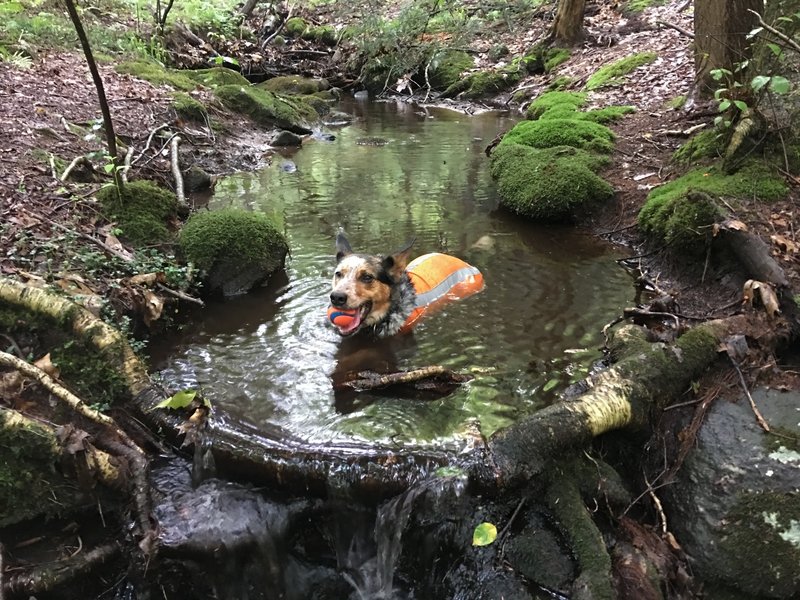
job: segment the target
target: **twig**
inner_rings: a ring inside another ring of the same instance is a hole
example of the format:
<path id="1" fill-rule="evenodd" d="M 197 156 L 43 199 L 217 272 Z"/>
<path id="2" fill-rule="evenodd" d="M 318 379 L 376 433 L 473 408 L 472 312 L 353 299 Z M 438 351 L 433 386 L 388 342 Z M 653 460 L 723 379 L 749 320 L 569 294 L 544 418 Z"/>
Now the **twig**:
<path id="1" fill-rule="evenodd" d="M 180 170 L 178 146 L 181 140 L 180 136 L 173 136 L 171 143 L 171 159 L 172 173 L 175 180 L 175 191 L 179 204 L 184 205 L 186 204 L 183 178 Z"/>
<path id="2" fill-rule="evenodd" d="M 636 308 L 626 308 L 623 312 L 624 318 L 639 317 L 649 317 L 670 318 L 674 320 L 676 331 L 680 329 L 680 323 L 678 318 L 675 314 L 666 312 L 657 312 Z"/>
<path id="3" fill-rule="evenodd" d="M 458 383 L 469 380 L 468 376 L 458 374 L 445 367 L 437 365 L 434 365 L 417 369 L 375 376 L 366 376 L 360 374 L 362 378 L 344 382 L 342 385 L 361 391 L 380 388 L 392 385 L 409 383 L 425 379 L 443 375 L 448 377 L 454 382 Z"/>
<path id="4" fill-rule="evenodd" d="M 675 30 L 684 35 L 692 39 L 695 37 L 693 33 L 686 30 L 674 24 L 664 21 L 660 20 L 656 20 L 656 23 Z"/>
<path id="5" fill-rule="evenodd" d="M 515 520 L 523 506 L 527 498 L 523 497 L 518 504 L 508 521 L 498 535 L 496 539 L 502 539 L 502 543 L 501 548 L 499 553 L 501 561 L 504 554 L 506 541 L 504 537 L 508 530 Z"/>
<path id="6" fill-rule="evenodd" d="M 285 19 L 276 27 L 275 31 L 262 42 L 261 47 L 262 52 L 266 47 L 274 38 L 278 36 L 281 31 L 291 17 L 295 5 L 291 5 L 288 11 Z"/>
<path id="7" fill-rule="evenodd" d="M 126 262 L 131 262 L 135 259 L 131 256 L 123 253 L 106 244 L 102 241 L 88 234 L 71 229 L 59 223 L 41 215 L 31 212 L 29 212 L 32 216 L 45 221 L 54 226 L 64 231 L 85 239 L 94 243 L 110 254 Z"/>
<path id="8" fill-rule="evenodd" d="M 770 429 L 769 425 L 759 411 L 750 393 L 741 370 L 739 366 L 732 356 L 728 355 L 730 360 L 738 375 L 740 383 L 747 397 L 757 421 L 764 431 L 770 432 Z"/>
<path id="9" fill-rule="evenodd" d="M 52 177 L 57 180 L 59 179 L 57 174 L 54 157 L 53 152 L 49 153 L 49 162 L 51 170 Z"/>
<path id="10" fill-rule="evenodd" d="M 145 153 L 149 148 L 153 138 L 157 132 L 165 128 L 169 127 L 169 125 L 165 123 L 156 127 L 150 132 L 148 136 L 147 141 L 142 151 L 138 157 L 134 160 L 133 160 L 131 164 L 134 165 L 143 157 Z"/>
<path id="11" fill-rule="evenodd" d="M 661 529 L 662 535 L 666 535 L 668 531 L 667 523 L 667 519 L 663 509 L 663 507 L 653 488 L 647 478 L 646 473 L 643 473 L 644 481 L 647 487 L 647 491 L 656 509 L 657 514 L 661 523 Z"/>
<path id="12" fill-rule="evenodd" d="M 120 172 L 120 177 L 124 185 L 128 183 L 127 174 L 131 166 L 131 160 L 134 153 L 134 148 L 132 145 L 128 147 L 124 161 L 123 167 Z"/>
<path id="13" fill-rule="evenodd" d="M 164 285 L 159 283 L 157 287 L 166 293 L 174 296 L 182 300 L 199 305 L 200 306 L 206 306 L 203 300 L 196 298 L 178 290 L 174 290 Z"/>
<path id="14" fill-rule="evenodd" d="M 764 22 L 762 16 L 757 12 L 751 9 L 746 9 L 757 17 L 760 25 L 765 29 L 779 38 L 800 53 L 800 44 L 782 32 Z"/>
<path id="15" fill-rule="evenodd" d="M 72 171 L 76 167 L 80 164 L 85 164 L 89 162 L 85 156 L 78 156 L 70 163 L 64 171 L 60 178 L 62 182 L 66 180 Z"/>
<path id="16" fill-rule="evenodd" d="M 424 74 L 425 78 L 426 90 L 427 90 L 423 102 L 427 102 L 431 92 L 431 85 L 429 79 L 429 69 L 432 60 L 428 61 L 425 67 Z"/>

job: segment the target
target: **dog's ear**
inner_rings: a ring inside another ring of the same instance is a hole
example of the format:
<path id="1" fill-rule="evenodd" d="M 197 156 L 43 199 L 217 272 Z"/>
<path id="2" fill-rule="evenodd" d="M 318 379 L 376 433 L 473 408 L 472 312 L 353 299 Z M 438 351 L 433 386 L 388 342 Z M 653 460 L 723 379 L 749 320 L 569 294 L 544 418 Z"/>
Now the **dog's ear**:
<path id="1" fill-rule="evenodd" d="M 382 267 L 394 281 L 398 281 L 400 277 L 407 267 L 409 260 L 410 252 L 416 238 L 412 238 L 406 245 L 404 248 L 390 255 L 387 255 L 382 261 Z"/>
<path id="2" fill-rule="evenodd" d="M 335 246 L 336 252 L 336 262 L 339 262 L 346 256 L 353 253 L 349 243 L 341 231 L 337 233 Z"/>

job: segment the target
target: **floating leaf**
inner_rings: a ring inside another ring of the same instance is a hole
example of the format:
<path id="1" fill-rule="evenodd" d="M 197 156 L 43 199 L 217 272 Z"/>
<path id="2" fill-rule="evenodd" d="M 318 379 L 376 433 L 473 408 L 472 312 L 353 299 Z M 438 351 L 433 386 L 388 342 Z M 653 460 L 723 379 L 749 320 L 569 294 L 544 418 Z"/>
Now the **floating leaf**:
<path id="1" fill-rule="evenodd" d="M 473 534 L 473 546 L 485 546 L 494 542 L 497 536 L 497 530 L 495 525 L 491 523 L 485 522 L 476 527 Z"/>
<path id="2" fill-rule="evenodd" d="M 183 390 L 164 400 L 155 406 L 155 408 L 164 408 L 175 409 L 184 408 L 190 405 L 196 396 L 197 394 L 196 390 Z"/>

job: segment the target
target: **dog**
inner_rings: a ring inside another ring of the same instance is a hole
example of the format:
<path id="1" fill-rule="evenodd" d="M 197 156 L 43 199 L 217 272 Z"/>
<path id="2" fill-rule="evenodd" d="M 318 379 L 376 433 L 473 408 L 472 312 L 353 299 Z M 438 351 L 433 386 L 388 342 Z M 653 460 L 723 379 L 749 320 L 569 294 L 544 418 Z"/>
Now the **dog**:
<path id="1" fill-rule="evenodd" d="M 483 276 L 478 269 L 453 256 L 440 253 L 426 254 L 409 263 L 409 259 L 413 240 L 397 252 L 383 256 L 354 253 L 342 232 L 336 236 L 336 267 L 332 282 L 329 315 L 341 336 L 346 337 L 361 331 L 369 331 L 374 337 L 383 338 L 410 331 L 423 314 L 451 300 L 464 298 L 482 290 L 484 286 Z M 347 314 L 345 319 L 335 319 L 332 314 Z"/>

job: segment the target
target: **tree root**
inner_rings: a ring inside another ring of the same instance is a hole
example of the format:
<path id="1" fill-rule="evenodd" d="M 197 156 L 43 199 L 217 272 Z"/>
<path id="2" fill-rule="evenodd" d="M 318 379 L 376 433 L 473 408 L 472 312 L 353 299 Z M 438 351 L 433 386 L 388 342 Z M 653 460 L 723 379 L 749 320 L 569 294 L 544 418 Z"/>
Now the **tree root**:
<path id="1" fill-rule="evenodd" d="M 2 592 L 12 595 L 29 596 L 33 594 L 42 594 L 56 589 L 63 584 L 85 576 L 120 555 L 122 549 L 115 543 L 110 543 L 56 562 L 50 562 L 24 569 L 20 572 L 14 572 L 3 581 Z"/>
<path id="2" fill-rule="evenodd" d="M 147 556 L 152 551 L 155 535 L 150 519 L 151 510 L 150 491 L 148 480 L 148 463 L 145 454 L 131 438 L 109 417 L 88 406 L 80 399 L 65 388 L 57 383 L 46 373 L 33 365 L 4 352 L 0 352 L 0 364 L 12 367 L 24 375 L 43 385 L 48 391 L 78 414 L 104 428 L 111 435 L 95 437 L 95 442 L 98 447 L 112 453 L 122 455 L 129 464 L 133 483 L 132 495 L 136 506 L 136 514 L 142 537 L 140 547 Z"/>

